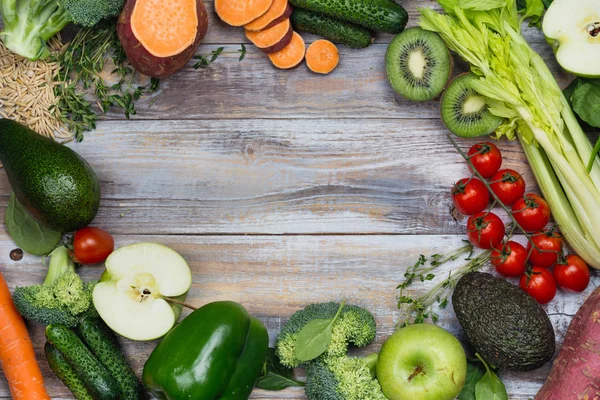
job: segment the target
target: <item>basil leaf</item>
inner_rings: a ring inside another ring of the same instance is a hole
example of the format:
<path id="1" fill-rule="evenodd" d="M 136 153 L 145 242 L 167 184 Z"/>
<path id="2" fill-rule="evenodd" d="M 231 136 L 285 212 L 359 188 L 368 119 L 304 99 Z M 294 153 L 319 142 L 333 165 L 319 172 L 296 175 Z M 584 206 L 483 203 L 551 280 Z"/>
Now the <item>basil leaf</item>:
<path id="1" fill-rule="evenodd" d="M 293 373 L 292 369 L 287 368 L 281 364 L 275 353 L 275 349 L 269 348 L 267 353 L 267 357 L 263 369 L 263 371 L 257 382 L 256 386 L 262 389 L 273 391 L 278 391 L 289 387 L 298 386 L 304 386 L 304 383 L 293 379 Z"/>
<path id="2" fill-rule="evenodd" d="M 482 362 L 485 367 L 486 372 L 483 376 L 477 383 L 475 386 L 475 400 L 508 400 L 508 395 L 505 387 L 501 380 L 497 376 L 489 367 L 479 354 L 475 354 Z"/>
<path id="3" fill-rule="evenodd" d="M 62 234 L 51 230 L 41 225 L 36 221 L 30 215 L 17 200 L 15 195 L 12 192 L 6 212 L 5 219 L 8 232 L 11 237 L 17 245 L 23 250 L 34 255 L 44 255 L 49 253 L 59 244 Z"/>
<path id="4" fill-rule="evenodd" d="M 458 400 L 476 400 L 475 391 L 475 387 L 478 381 L 482 378 L 486 371 L 484 367 L 479 363 L 468 362 L 467 367 L 467 373 L 465 383 L 462 390 L 457 399 Z"/>
<path id="5" fill-rule="evenodd" d="M 583 121 L 594 127 L 600 127 L 600 87 L 593 82 L 587 82 L 586 82 L 579 85 L 573 93 L 572 98 L 573 109 Z"/>
<path id="6" fill-rule="evenodd" d="M 344 306 L 344 302 L 342 302 L 335 316 L 330 319 L 315 319 L 306 324 L 297 334 L 295 346 L 295 355 L 297 359 L 303 362 L 313 360 L 325 352 L 331 342 L 333 326 L 340 314 Z"/>

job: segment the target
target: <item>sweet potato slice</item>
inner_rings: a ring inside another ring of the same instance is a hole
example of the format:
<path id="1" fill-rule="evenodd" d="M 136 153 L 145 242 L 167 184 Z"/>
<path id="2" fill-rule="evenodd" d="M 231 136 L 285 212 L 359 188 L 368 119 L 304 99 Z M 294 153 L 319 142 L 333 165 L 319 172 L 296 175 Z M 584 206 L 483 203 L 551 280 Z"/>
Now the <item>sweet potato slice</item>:
<path id="1" fill-rule="evenodd" d="M 131 14 L 131 28 L 138 41 L 153 55 L 157 57 L 169 57 L 180 53 L 192 44 L 195 40 L 198 26 L 198 17 L 196 11 L 196 0 L 137 0 Z"/>
<path id="2" fill-rule="evenodd" d="M 220 19 L 224 22 L 232 26 L 242 26 L 249 23 L 265 14 L 269 9 L 273 2 L 273 0 L 215 0 L 214 3 L 215 10 Z"/>
<path id="3" fill-rule="evenodd" d="M 331 42 L 327 40 L 321 39 L 312 43 L 308 48 L 306 52 L 306 62 L 309 69 L 313 72 L 321 74 L 327 74 L 333 71 L 337 66 L 339 62 L 339 53 L 337 47 Z"/>
<path id="4" fill-rule="evenodd" d="M 261 31 L 272 27 L 282 22 L 291 16 L 293 9 L 288 0 L 274 0 L 270 8 L 264 15 L 244 26 L 245 29 L 249 31 Z"/>
<path id="5" fill-rule="evenodd" d="M 246 31 L 246 37 L 257 47 L 263 52 L 268 54 L 276 52 L 282 49 L 288 45 L 292 39 L 293 30 L 289 18 L 282 22 L 268 29 L 258 32 Z"/>
<path id="6" fill-rule="evenodd" d="M 305 51 L 305 43 L 301 36 L 297 33 L 293 31 L 292 39 L 288 45 L 281 50 L 277 52 L 269 54 L 269 58 L 274 66 L 281 69 L 290 69 L 298 65 L 304 59 Z"/>

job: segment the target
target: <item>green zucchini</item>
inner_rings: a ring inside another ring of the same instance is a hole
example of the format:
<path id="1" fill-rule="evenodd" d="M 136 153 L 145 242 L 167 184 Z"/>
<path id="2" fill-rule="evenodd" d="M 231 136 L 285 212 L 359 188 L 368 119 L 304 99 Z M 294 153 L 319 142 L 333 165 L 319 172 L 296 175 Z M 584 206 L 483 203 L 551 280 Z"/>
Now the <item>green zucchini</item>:
<path id="1" fill-rule="evenodd" d="M 145 398 L 144 392 L 140 382 L 131 368 L 120 349 L 116 338 L 114 334 L 100 318 L 86 317 L 81 322 L 78 328 L 79 333 L 85 343 L 96 357 L 111 374 L 116 381 L 120 389 L 121 395 L 120 400 L 137 400 Z"/>
<path id="2" fill-rule="evenodd" d="M 47 342 L 44 348 L 45 354 L 50 367 L 55 374 L 65 385 L 71 392 L 77 400 L 94 400 L 88 390 L 75 371 L 59 351 Z"/>
<path id="3" fill-rule="evenodd" d="M 364 48 L 368 46 L 372 43 L 372 34 L 368 29 L 346 22 L 315 13 L 307 10 L 295 8 L 290 18 L 293 26 L 295 30 L 311 33 L 321 36 L 336 42 L 341 43 L 353 48 Z"/>
<path id="4" fill-rule="evenodd" d="M 331 17 L 356 24 L 377 32 L 385 32 L 395 34 L 400 33 L 404 28 L 408 20 L 408 14 L 404 8 L 397 4 L 392 0 L 289 0 L 292 5 Z"/>
<path id="5" fill-rule="evenodd" d="M 119 388 L 115 380 L 106 369 L 94 356 L 91 352 L 76 334 L 66 326 L 59 324 L 51 324 L 46 327 L 46 338 L 64 357 L 85 385 L 94 399 L 99 400 L 117 400 L 120 396 Z"/>

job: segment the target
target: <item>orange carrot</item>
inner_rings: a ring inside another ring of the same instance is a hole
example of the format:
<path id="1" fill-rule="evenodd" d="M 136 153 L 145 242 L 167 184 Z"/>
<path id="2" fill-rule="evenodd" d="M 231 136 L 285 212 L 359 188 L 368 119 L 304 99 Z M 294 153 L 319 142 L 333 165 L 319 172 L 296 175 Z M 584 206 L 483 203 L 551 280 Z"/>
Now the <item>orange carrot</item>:
<path id="1" fill-rule="evenodd" d="M 265 14 L 269 9 L 273 2 L 273 0 L 214 0 L 214 7 L 217 14 L 222 21 L 232 26 L 242 26 L 249 23 Z"/>
<path id="2" fill-rule="evenodd" d="M 253 21 L 245 25 L 244 28 L 249 31 L 260 31 L 271 28 L 286 19 L 290 17 L 293 10 L 288 0 L 274 0 L 270 8 L 265 14 Z"/>
<path id="3" fill-rule="evenodd" d="M 288 45 L 279 51 L 268 55 L 273 65 L 278 68 L 283 69 L 289 69 L 294 67 L 301 63 L 304 58 L 305 48 L 305 43 L 301 36 L 297 33 L 293 31 L 292 39 Z"/>
<path id="4" fill-rule="evenodd" d="M 327 40 L 321 39 L 312 43 L 308 48 L 306 52 L 306 62 L 309 69 L 316 73 L 323 74 L 327 74 L 333 71 L 337 66 L 339 62 L 339 55 L 338 50 L 334 44 Z"/>
<path id="5" fill-rule="evenodd" d="M 0 360 L 4 374 L 8 382 L 13 400 L 32 400 L 51 399 L 45 388 L 41 371 L 37 363 L 32 343 L 23 319 L 14 306 L 10 292 L 6 282 L 0 272 Z"/>
<path id="6" fill-rule="evenodd" d="M 292 38 L 293 30 L 289 19 L 285 19 L 284 21 L 268 29 L 262 31 L 256 32 L 246 30 L 246 37 L 257 47 L 263 52 L 268 54 L 276 52 L 288 45 Z"/>

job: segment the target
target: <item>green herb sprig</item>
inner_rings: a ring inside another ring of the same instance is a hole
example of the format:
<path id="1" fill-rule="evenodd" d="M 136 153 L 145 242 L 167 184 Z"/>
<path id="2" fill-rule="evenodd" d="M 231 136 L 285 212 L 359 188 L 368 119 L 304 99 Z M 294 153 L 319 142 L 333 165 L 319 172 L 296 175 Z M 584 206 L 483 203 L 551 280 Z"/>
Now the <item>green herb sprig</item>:
<path id="1" fill-rule="evenodd" d="M 225 54 L 235 54 L 240 53 L 239 60 L 240 62 L 246 57 L 247 51 L 245 44 L 242 43 L 239 49 L 235 52 L 225 52 L 225 47 L 219 47 L 208 55 L 204 56 L 200 54 L 194 56 L 193 59 L 198 60 L 193 66 L 194 69 L 202 69 L 206 68 L 216 61 L 220 55 Z"/>

